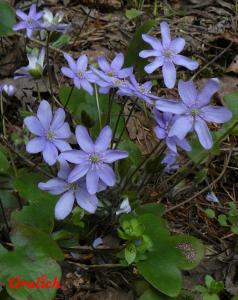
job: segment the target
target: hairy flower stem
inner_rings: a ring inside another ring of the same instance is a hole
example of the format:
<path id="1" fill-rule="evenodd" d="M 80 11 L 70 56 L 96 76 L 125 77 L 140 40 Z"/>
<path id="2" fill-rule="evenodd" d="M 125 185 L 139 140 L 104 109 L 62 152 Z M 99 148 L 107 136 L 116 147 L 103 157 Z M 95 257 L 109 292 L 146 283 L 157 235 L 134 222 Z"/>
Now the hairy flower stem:
<path id="1" fill-rule="evenodd" d="M 122 131 L 115 145 L 114 149 L 118 149 L 117 148 L 121 140 L 125 130 L 127 127 L 127 125 L 131 117 L 132 113 L 134 110 L 137 104 L 138 98 L 136 98 L 136 100 L 134 102 L 132 107 L 126 120 Z"/>
<path id="2" fill-rule="evenodd" d="M 0 99 L 0 109 L 2 124 L 2 130 L 4 137 L 6 137 L 6 133 L 5 120 L 4 113 L 3 100 L 3 96 L 1 92 Z"/>
<path id="3" fill-rule="evenodd" d="M 4 208 L 1 197 L 0 199 L 0 205 L 2 212 L 3 219 L 7 230 L 8 236 L 9 236 L 10 231 L 10 227 L 9 227 L 7 219 Z"/>
<path id="4" fill-rule="evenodd" d="M 50 37 L 51 36 L 50 32 L 47 32 L 47 36 L 46 51 L 46 58 L 47 68 L 49 83 L 50 90 L 52 103 L 52 110 L 54 107 L 55 102 L 54 98 L 53 85 L 52 81 L 50 65 L 49 54 Z"/>
<path id="5" fill-rule="evenodd" d="M 132 183 L 132 180 L 136 173 L 149 161 L 156 151 L 160 146 L 162 142 L 162 140 L 161 139 L 153 149 L 149 155 L 145 157 L 142 161 L 136 168 L 132 173 L 127 175 L 126 178 L 124 185 L 121 188 L 121 190 L 123 193 L 128 186 L 128 185 Z"/>
<path id="6" fill-rule="evenodd" d="M 101 115 L 100 106 L 98 94 L 96 83 L 95 85 L 94 83 L 95 95 L 97 108 L 98 114 L 99 123 L 100 129 L 102 128 L 102 124 Z"/>
<path id="7" fill-rule="evenodd" d="M 39 87 L 39 83 L 36 81 L 35 80 L 36 88 L 39 102 L 40 100 L 41 102 L 41 96 Z"/>
<path id="8" fill-rule="evenodd" d="M 111 116 L 112 107 L 113 103 L 114 96 L 115 94 L 115 90 L 113 89 L 111 89 L 109 95 L 108 109 L 107 116 L 106 124 L 104 124 L 110 126 Z"/>
<path id="9" fill-rule="evenodd" d="M 125 106 L 127 102 L 127 98 L 124 102 L 125 103 L 122 103 L 120 111 L 118 115 L 116 123 L 114 128 L 112 140 L 111 145 L 111 149 L 113 146 L 114 141 L 117 131 L 117 130 L 121 116 L 122 116 Z"/>
<path id="10" fill-rule="evenodd" d="M 67 107 L 69 103 L 71 97 L 74 89 L 74 85 L 72 86 L 67 99 L 63 109 L 65 110 Z"/>

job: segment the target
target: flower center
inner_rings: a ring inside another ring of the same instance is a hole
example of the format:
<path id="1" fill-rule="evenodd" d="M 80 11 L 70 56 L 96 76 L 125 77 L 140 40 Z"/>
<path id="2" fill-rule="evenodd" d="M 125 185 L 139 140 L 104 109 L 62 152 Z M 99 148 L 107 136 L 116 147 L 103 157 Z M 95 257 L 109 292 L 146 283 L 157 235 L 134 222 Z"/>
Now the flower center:
<path id="1" fill-rule="evenodd" d="M 172 53 L 172 52 L 167 50 L 167 51 L 164 52 L 164 56 L 167 58 L 171 58 L 173 54 Z"/>
<path id="2" fill-rule="evenodd" d="M 191 111 L 192 116 L 194 116 L 194 117 L 198 115 L 199 114 L 199 110 L 196 108 L 192 108 Z"/>
<path id="3" fill-rule="evenodd" d="M 54 135 L 51 131 L 47 131 L 46 134 L 47 141 L 48 140 L 53 140 L 54 136 Z"/>
<path id="4" fill-rule="evenodd" d="M 69 184 L 69 189 L 74 191 L 77 190 L 78 186 L 78 183 L 76 182 Z"/>
<path id="5" fill-rule="evenodd" d="M 109 71 L 108 74 L 110 76 L 114 76 L 114 72 L 113 71 Z"/>
<path id="6" fill-rule="evenodd" d="M 96 162 L 97 164 L 100 160 L 100 159 L 99 155 L 95 154 L 92 154 L 89 158 L 91 162 L 95 164 Z"/>
<path id="7" fill-rule="evenodd" d="M 80 71 L 78 73 L 78 77 L 80 78 L 84 78 L 84 72 Z"/>
<path id="8" fill-rule="evenodd" d="M 27 21 L 27 22 L 29 25 L 33 25 L 34 20 L 32 18 L 28 18 Z"/>
<path id="9" fill-rule="evenodd" d="M 118 86 L 116 87 L 121 87 L 125 84 L 123 80 L 118 79 L 114 79 L 113 81 L 114 85 Z"/>

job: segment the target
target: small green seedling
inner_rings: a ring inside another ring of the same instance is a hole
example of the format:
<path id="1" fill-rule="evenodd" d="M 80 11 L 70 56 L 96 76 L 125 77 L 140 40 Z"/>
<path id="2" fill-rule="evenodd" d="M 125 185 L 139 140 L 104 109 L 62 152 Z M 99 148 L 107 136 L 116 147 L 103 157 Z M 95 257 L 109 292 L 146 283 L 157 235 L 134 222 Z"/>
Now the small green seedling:
<path id="1" fill-rule="evenodd" d="M 230 227 L 231 231 L 236 234 L 238 234 L 238 208 L 236 203 L 234 202 L 229 202 L 228 205 L 229 206 L 228 210 L 226 214 L 220 214 L 217 216 L 216 217 L 215 211 L 211 209 L 207 209 L 205 210 L 206 214 L 209 218 L 214 219 L 214 218 L 218 221 L 221 226 Z"/>
<path id="2" fill-rule="evenodd" d="M 196 286 L 196 291 L 200 292 L 202 294 L 203 298 L 203 300 L 218 300 L 220 299 L 218 294 L 224 289 L 224 283 L 221 281 L 217 281 L 212 278 L 212 276 L 208 275 L 206 275 L 205 278 L 205 285 L 207 286 L 202 286 L 200 285 Z"/>

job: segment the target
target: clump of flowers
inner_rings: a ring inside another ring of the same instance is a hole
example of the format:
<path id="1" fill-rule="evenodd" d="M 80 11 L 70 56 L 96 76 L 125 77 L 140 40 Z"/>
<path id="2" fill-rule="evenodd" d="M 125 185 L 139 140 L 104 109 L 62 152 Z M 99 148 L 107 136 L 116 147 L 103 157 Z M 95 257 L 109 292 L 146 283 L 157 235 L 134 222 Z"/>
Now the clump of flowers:
<path id="1" fill-rule="evenodd" d="M 97 192 L 100 180 L 107 186 L 111 187 L 115 185 L 116 181 L 116 176 L 113 170 L 109 164 L 121 159 L 128 157 L 128 153 L 126 151 L 114 150 L 108 149 L 111 143 L 112 137 L 112 129 L 108 126 L 104 127 L 101 131 L 98 137 L 94 143 L 90 136 L 89 136 L 87 129 L 84 126 L 78 125 L 76 128 L 76 138 L 78 143 L 82 150 L 74 150 L 66 151 L 60 155 L 61 158 L 66 160 L 71 163 L 76 164 L 76 166 L 69 175 L 68 179 L 71 184 L 86 175 L 86 185 L 87 189 L 90 194 L 94 194 Z"/>
<path id="2" fill-rule="evenodd" d="M 31 38 L 34 31 L 41 28 L 41 21 L 44 14 L 44 12 L 37 12 L 36 9 L 36 4 L 32 4 L 29 10 L 29 11 L 28 15 L 23 12 L 22 10 L 18 9 L 16 10 L 16 14 L 20 19 L 21 21 L 15 25 L 14 24 L 13 30 L 16 31 L 24 29 L 26 29 L 27 35 L 27 37 Z"/>
<path id="3" fill-rule="evenodd" d="M 24 123 L 28 129 L 32 134 L 37 135 L 33 139 L 28 142 L 26 148 L 27 152 L 34 154 L 37 153 L 42 153 L 44 161 L 50 166 L 56 163 L 58 157 L 59 151 L 64 151 L 69 150 L 72 148 L 66 140 L 69 139 L 72 133 L 71 132 L 68 124 L 65 120 L 65 113 L 63 109 L 59 108 L 53 114 L 49 103 L 45 100 L 41 101 L 41 102 L 37 111 L 37 116 L 32 116 L 24 118 Z"/>
<path id="4" fill-rule="evenodd" d="M 151 57 L 155 57 L 152 63 L 151 63 L 145 67 L 145 71 L 150 74 L 154 72 L 158 68 L 162 67 L 162 71 L 165 85 L 169 88 L 173 88 L 175 86 L 176 78 L 176 70 L 175 65 L 183 66 L 190 70 L 194 70 L 198 68 L 198 63 L 184 56 L 179 54 L 183 49 L 185 45 L 185 40 L 180 37 L 171 40 L 170 31 L 168 24 L 165 21 L 160 24 L 162 39 L 162 41 L 149 35 L 145 34 L 142 35 L 143 40 L 152 46 L 153 50 L 144 50 L 139 53 L 140 57 L 145 58 Z"/>
<path id="5" fill-rule="evenodd" d="M 38 187 L 42 190 L 47 191 L 51 194 L 56 195 L 63 195 L 59 199 L 55 207 L 55 215 L 56 219 L 61 220 L 66 218 L 70 213 L 72 211 L 75 200 L 76 199 L 78 205 L 82 208 L 89 213 L 95 213 L 98 203 L 98 199 L 95 194 L 93 195 L 89 194 L 86 188 L 85 180 L 81 179 L 71 184 L 68 179 L 72 169 L 66 161 L 59 159 L 60 167 L 58 174 L 58 177 L 51 179 L 45 183 L 39 183 Z M 102 184 L 99 184 L 97 192 L 103 191 L 106 187 Z"/>
<path id="6" fill-rule="evenodd" d="M 159 100 L 156 104 L 157 109 L 166 112 L 170 112 L 179 115 L 171 127 L 168 134 L 169 137 L 177 136 L 181 141 L 191 131 L 195 131 L 202 146 L 206 149 L 210 149 L 213 143 L 212 136 L 206 123 L 209 122 L 220 123 L 224 123 L 230 120 L 232 116 L 232 114 L 226 107 L 210 105 L 210 100 L 213 94 L 219 90 L 219 83 L 218 79 L 209 79 L 207 82 L 199 92 L 196 89 L 194 82 L 190 80 L 186 82 L 179 80 L 178 90 L 182 101 L 164 100 Z"/>

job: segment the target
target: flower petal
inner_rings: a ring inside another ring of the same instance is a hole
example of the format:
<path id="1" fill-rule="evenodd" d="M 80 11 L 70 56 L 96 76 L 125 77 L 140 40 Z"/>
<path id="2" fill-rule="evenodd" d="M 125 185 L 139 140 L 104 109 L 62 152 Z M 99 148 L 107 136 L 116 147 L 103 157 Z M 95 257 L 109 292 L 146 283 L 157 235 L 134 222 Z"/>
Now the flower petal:
<path id="1" fill-rule="evenodd" d="M 156 57 L 156 58 L 153 62 L 149 64 L 144 68 L 147 73 L 150 74 L 152 73 L 157 69 L 162 66 L 164 62 L 164 57 L 162 56 L 158 56 L 160 57 Z"/>
<path id="2" fill-rule="evenodd" d="M 217 78 L 213 78 L 208 80 L 200 91 L 199 91 L 197 99 L 197 103 L 199 107 L 201 107 L 207 105 L 210 101 L 211 97 L 219 90 L 220 86 L 219 80 Z"/>
<path id="3" fill-rule="evenodd" d="M 170 46 L 171 40 L 170 34 L 170 30 L 169 26 L 167 22 L 162 22 L 160 25 L 161 32 L 162 38 L 162 44 L 164 48 L 168 48 Z"/>
<path id="4" fill-rule="evenodd" d="M 99 56 L 98 59 L 98 64 L 101 70 L 105 72 L 106 73 L 108 73 L 110 70 L 110 66 L 108 62 L 105 57 L 106 56 L 101 55 L 103 56 Z"/>
<path id="5" fill-rule="evenodd" d="M 165 61 L 163 64 L 162 70 L 164 81 L 165 84 L 167 88 L 173 88 L 175 86 L 176 78 L 176 70 L 174 64 L 170 61 Z"/>
<path id="6" fill-rule="evenodd" d="M 98 203 L 98 199 L 97 199 L 96 195 L 91 195 L 84 189 L 80 188 L 76 193 L 76 198 L 78 205 L 89 213 L 95 213 L 95 212 L 97 208 Z"/>
<path id="7" fill-rule="evenodd" d="M 34 16 L 36 13 L 36 4 L 35 3 L 31 5 L 29 11 L 29 16 L 34 17 Z"/>
<path id="8" fill-rule="evenodd" d="M 82 150 L 88 153 L 93 153 L 94 151 L 94 144 L 90 136 L 89 135 L 88 131 L 84 126 L 80 125 L 79 124 L 76 128 L 76 137 L 77 141 L 80 146 Z"/>
<path id="9" fill-rule="evenodd" d="M 25 22 L 20 22 L 18 23 L 13 26 L 13 30 L 16 31 L 21 30 L 26 28 L 26 26 Z"/>
<path id="10" fill-rule="evenodd" d="M 129 68 L 124 68 L 118 71 L 118 75 L 117 73 L 118 78 L 124 79 L 131 76 L 133 73 L 133 67 L 127 67 Z"/>
<path id="11" fill-rule="evenodd" d="M 67 67 L 63 67 L 62 66 L 61 71 L 66 77 L 73 79 L 75 77 L 75 73 L 69 68 Z"/>
<path id="12" fill-rule="evenodd" d="M 192 150 L 191 146 L 187 140 L 188 139 L 183 139 L 181 140 L 177 138 L 176 137 L 176 142 L 179 147 L 186 151 L 190 151 Z"/>
<path id="13" fill-rule="evenodd" d="M 64 180 L 68 180 L 68 177 L 71 170 L 71 168 L 69 164 L 66 160 L 62 159 L 59 155 L 58 159 L 58 163 L 59 161 L 60 166 L 59 170 L 57 174 L 58 177 L 64 179 Z"/>
<path id="14" fill-rule="evenodd" d="M 141 58 L 145 58 L 157 56 L 161 56 L 162 54 L 162 52 L 157 50 L 144 50 L 140 52 L 139 55 Z"/>
<path id="15" fill-rule="evenodd" d="M 113 169 L 109 166 L 105 164 L 103 164 L 97 171 L 98 174 L 100 178 L 106 185 L 110 186 L 114 186 L 116 182 L 116 177 L 114 172 Z"/>
<path id="16" fill-rule="evenodd" d="M 180 115 L 185 113 L 187 109 L 185 105 L 181 102 L 169 100 L 161 100 L 163 99 L 156 101 L 156 108 L 164 112 L 168 112 Z"/>
<path id="17" fill-rule="evenodd" d="M 87 191 L 92 195 L 97 193 L 98 189 L 98 187 L 99 177 L 96 171 L 94 170 L 89 170 L 89 171 L 86 176 L 86 181 Z"/>
<path id="18" fill-rule="evenodd" d="M 16 15 L 20 18 L 25 21 L 25 19 L 26 21 L 28 17 L 27 14 L 25 14 L 22 10 L 18 9 L 16 11 Z"/>
<path id="19" fill-rule="evenodd" d="M 185 44 L 185 39 L 178 37 L 171 41 L 170 45 L 170 49 L 172 49 L 176 54 L 181 52 L 184 48 Z"/>
<path id="20" fill-rule="evenodd" d="M 50 104 L 45 100 L 42 100 L 38 108 L 37 112 L 37 116 L 45 130 L 48 130 L 50 126 L 50 124 L 52 120 L 52 112 Z"/>
<path id="21" fill-rule="evenodd" d="M 74 79 L 74 85 L 79 89 L 81 89 L 81 83 L 82 79 L 80 79 L 80 78 L 75 76 Z"/>
<path id="22" fill-rule="evenodd" d="M 93 95 L 94 89 L 93 91 L 93 87 L 86 79 L 82 79 L 81 81 L 81 85 L 83 89 L 89 93 L 91 95 Z"/>
<path id="23" fill-rule="evenodd" d="M 46 143 L 44 138 L 40 137 L 35 137 L 37 138 L 34 138 L 28 142 L 26 146 L 26 151 L 29 153 L 33 153 L 31 154 L 42 152 L 44 150 Z"/>
<path id="24" fill-rule="evenodd" d="M 42 190 L 47 191 L 52 194 L 54 195 L 58 195 L 63 193 L 67 190 L 68 186 L 66 182 L 64 180 L 57 178 L 53 178 L 48 181 L 44 183 L 42 182 L 41 181 L 38 185 L 38 188 Z"/>
<path id="25" fill-rule="evenodd" d="M 165 129 L 162 128 L 158 126 L 157 125 L 154 129 L 154 131 L 156 135 L 157 138 L 160 139 L 164 139 L 166 137 L 166 133 Z"/>
<path id="26" fill-rule="evenodd" d="M 178 87 L 179 94 L 181 98 L 185 105 L 186 105 L 189 107 L 193 106 L 195 104 L 197 97 L 197 92 L 196 87 L 193 81 L 191 80 L 184 82 L 186 81 L 179 80 Z"/>
<path id="27" fill-rule="evenodd" d="M 77 61 L 77 73 L 82 72 L 84 73 L 87 69 L 88 62 L 88 58 L 87 55 L 84 54 L 80 56 Z"/>
<path id="28" fill-rule="evenodd" d="M 71 183 L 72 183 L 83 177 L 88 171 L 90 167 L 91 166 L 87 163 L 83 163 L 83 164 L 76 166 L 70 173 L 68 178 L 68 182 Z"/>
<path id="29" fill-rule="evenodd" d="M 24 123 L 26 127 L 27 127 L 30 132 L 36 135 L 41 136 L 44 134 L 44 129 L 41 124 L 39 120 L 35 117 L 33 116 L 29 116 L 31 117 L 27 117 L 24 119 Z"/>
<path id="30" fill-rule="evenodd" d="M 57 139 L 65 139 L 70 138 L 70 137 L 72 134 L 70 130 L 69 124 L 65 122 L 62 126 L 57 129 L 56 129 L 52 132 L 54 132 L 54 137 Z"/>
<path id="31" fill-rule="evenodd" d="M 198 62 L 195 61 L 182 55 L 176 54 L 173 58 L 173 62 L 177 65 L 179 65 L 184 67 L 190 70 L 194 70 L 198 68 L 199 65 Z"/>
<path id="32" fill-rule="evenodd" d="M 65 117 L 65 113 L 63 109 L 61 108 L 59 108 L 55 111 L 51 125 L 51 129 L 54 130 L 55 130 L 61 127 L 64 123 Z"/>
<path id="33" fill-rule="evenodd" d="M 150 44 L 154 50 L 157 50 L 162 51 L 163 49 L 162 45 L 160 40 L 154 37 L 147 34 L 142 34 L 142 39 L 146 42 Z"/>
<path id="34" fill-rule="evenodd" d="M 51 166 L 55 164 L 57 160 L 58 156 L 58 151 L 55 145 L 51 142 L 47 141 L 45 145 L 45 147 L 43 151 L 43 157 L 46 163 Z"/>
<path id="35" fill-rule="evenodd" d="M 76 64 L 75 60 L 69 55 L 70 54 L 64 53 L 64 57 L 67 61 L 71 70 L 75 73 L 77 72 Z"/>
<path id="36" fill-rule="evenodd" d="M 60 154 L 60 158 L 61 158 L 68 161 L 69 162 L 76 164 L 80 164 L 86 161 L 88 157 L 88 155 L 84 152 L 80 150 L 71 150 L 69 151 L 65 151 L 65 152 Z"/>
<path id="37" fill-rule="evenodd" d="M 72 149 L 70 145 L 66 141 L 62 140 L 54 140 L 53 142 L 56 147 L 57 147 L 60 152 L 68 151 Z"/>
<path id="38" fill-rule="evenodd" d="M 128 153 L 127 151 L 115 150 L 108 150 L 104 152 L 104 153 L 103 161 L 106 163 L 111 163 L 121 159 L 127 158 L 128 157 Z"/>
<path id="39" fill-rule="evenodd" d="M 124 57 L 123 53 L 118 53 L 112 61 L 111 64 L 111 68 L 114 70 L 119 71 L 122 67 L 124 63 Z"/>
<path id="40" fill-rule="evenodd" d="M 63 195 L 61 197 L 58 201 L 55 207 L 55 216 L 57 220 L 62 220 L 66 218 L 69 215 L 73 208 L 74 200 L 74 193 L 70 191 L 68 192 L 67 192 Z"/>
<path id="41" fill-rule="evenodd" d="M 105 126 L 101 131 L 95 142 L 95 151 L 98 152 L 102 152 L 106 150 L 110 145 L 112 138 L 112 131 L 110 127 L 109 126 Z"/>
<path id="42" fill-rule="evenodd" d="M 184 139 L 188 132 L 192 129 L 193 123 L 193 117 L 191 116 L 180 116 L 174 123 L 171 128 L 168 135 L 169 137 L 176 136 L 180 139 Z"/>
<path id="43" fill-rule="evenodd" d="M 27 34 L 26 34 L 28 38 L 31 38 L 33 33 L 33 29 L 29 28 L 26 29 Z"/>
<path id="44" fill-rule="evenodd" d="M 226 107 L 209 105 L 201 108 L 201 117 L 207 121 L 207 122 L 224 123 L 228 121 L 232 118 L 232 112 L 228 109 Z"/>
<path id="45" fill-rule="evenodd" d="M 199 117 L 196 117 L 195 124 L 194 123 L 194 128 L 198 136 L 198 138 L 201 144 L 205 149 L 209 149 L 211 148 L 213 143 L 211 134 L 207 125 L 206 122 Z"/>

